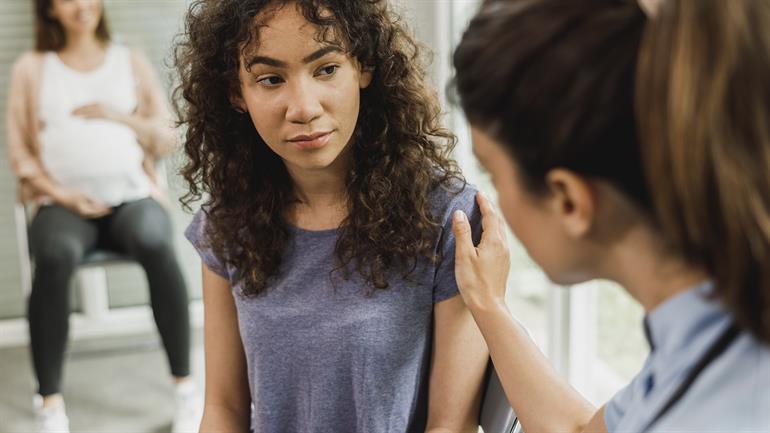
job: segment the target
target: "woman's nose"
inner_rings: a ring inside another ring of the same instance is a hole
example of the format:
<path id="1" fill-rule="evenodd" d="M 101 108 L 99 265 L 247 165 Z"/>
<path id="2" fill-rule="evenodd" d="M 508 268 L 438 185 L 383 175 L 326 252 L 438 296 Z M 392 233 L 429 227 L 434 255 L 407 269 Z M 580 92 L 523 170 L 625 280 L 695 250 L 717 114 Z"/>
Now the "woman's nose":
<path id="1" fill-rule="evenodd" d="M 323 114 L 323 107 L 320 100 L 317 96 L 311 84 L 300 81 L 293 86 L 289 98 L 286 114 L 286 118 L 290 123 L 305 124 L 312 122 Z"/>

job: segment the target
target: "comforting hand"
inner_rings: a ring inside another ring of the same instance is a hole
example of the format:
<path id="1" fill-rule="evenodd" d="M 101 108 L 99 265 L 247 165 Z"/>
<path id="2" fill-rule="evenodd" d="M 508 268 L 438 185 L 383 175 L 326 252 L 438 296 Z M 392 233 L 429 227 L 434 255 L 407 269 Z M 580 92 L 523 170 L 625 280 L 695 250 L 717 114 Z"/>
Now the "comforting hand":
<path id="1" fill-rule="evenodd" d="M 86 218 L 98 218 L 106 215 L 112 212 L 111 208 L 105 204 L 98 201 L 78 191 L 70 189 L 61 189 L 55 197 L 56 201 L 61 205 Z"/>
<path id="2" fill-rule="evenodd" d="M 73 115 L 91 119 L 102 119 L 106 120 L 119 121 L 120 113 L 115 109 L 104 104 L 96 103 L 80 106 L 73 111 Z"/>
<path id="3" fill-rule="evenodd" d="M 463 299 L 471 309 L 480 307 L 491 306 L 497 303 L 504 303 L 506 285 L 510 264 L 510 255 L 505 238 L 502 222 L 489 199 L 480 192 L 476 198 L 481 211 L 483 233 L 478 247 L 474 247 L 471 235 L 471 227 L 464 212 L 457 210 L 453 218 L 453 229 L 456 239 L 456 245 L 455 276 Z"/>

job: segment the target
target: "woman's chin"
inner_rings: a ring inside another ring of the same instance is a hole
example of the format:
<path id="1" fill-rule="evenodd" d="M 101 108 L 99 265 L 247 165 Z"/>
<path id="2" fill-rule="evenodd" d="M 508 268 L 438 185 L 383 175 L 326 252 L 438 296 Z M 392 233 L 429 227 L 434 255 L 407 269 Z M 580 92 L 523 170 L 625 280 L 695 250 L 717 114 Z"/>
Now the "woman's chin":
<path id="1" fill-rule="evenodd" d="M 547 278 L 553 283 L 560 286 L 571 286 L 581 284 L 597 278 L 596 276 L 589 275 L 587 272 L 581 271 L 553 272 L 545 271 Z"/>

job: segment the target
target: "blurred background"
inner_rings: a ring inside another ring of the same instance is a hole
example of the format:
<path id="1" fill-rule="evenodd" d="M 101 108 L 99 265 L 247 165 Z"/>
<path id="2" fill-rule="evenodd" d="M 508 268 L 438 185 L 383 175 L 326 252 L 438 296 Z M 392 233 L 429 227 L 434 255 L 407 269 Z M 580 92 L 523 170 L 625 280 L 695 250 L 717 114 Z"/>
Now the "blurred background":
<path id="1" fill-rule="evenodd" d="M 168 432 L 172 408 L 168 401 L 173 389 L 167 378 L 167 366 L 148 307 L 148 290 L 142 268 L 129 262 L 119 262 L 74 279 L 70 347 L 65 367 L 64 392 L 73 431 L 126 432 Z M 563 375 L 596 405 L 606 401 L 639 370 L 648 350 L 641 331 L 642 310 L 622 290 L 608 282 L 594 282 L 567 289 L 551 285 L 513 238 L 509 236 L 513 254 L 508 299 L 511 309 Z M 25 292 L 29 277 L 21 234 L 26 228 L 16 209 L 16 184 L 7 162 L 5 122 L 0 123 L 0 271 L 0 432 L 26 432 L 34 430 L 32 399 L 34 384 L 29 360 Z M 445 103 L 447 124 L 460 137 L 455 155 L 470 182 L 494 196 L 489 179 L 472 156 L 466 121 L 456 108 L 446 103 L 445 89 L 452 75 L 451 52 L 478 4 L 477 0 L 393 0 L 422 42 L 433 51 L 431 77 Z M 172 87 L 173 73 L 169 67 L 170 47 L 174 35 L 179 31 L 188 0 L 103 0 L 115 42 L 143 49 L 168 90 Z M 193 370 L 201 385 L 203 372 L 201 339 L 202 313 L 200 298 L 200 259 L 181 234 L 191 218 L 177 203 L 185 188 L 177 172 L 183 157 L 178 152 L 164 160 L 174 225 L 175 246 L 193 299 L 190 306 L 194 334 Z M 11 63 L 23 52 L 34 47 L 32 0 L 1 0 L 0 5 L 0 117 L 4 120 Z M 86 306 L 93 300 L 80 299 L 84 285 L 90 285 L 86 293 L 104 293 L 103 308 Z"/>

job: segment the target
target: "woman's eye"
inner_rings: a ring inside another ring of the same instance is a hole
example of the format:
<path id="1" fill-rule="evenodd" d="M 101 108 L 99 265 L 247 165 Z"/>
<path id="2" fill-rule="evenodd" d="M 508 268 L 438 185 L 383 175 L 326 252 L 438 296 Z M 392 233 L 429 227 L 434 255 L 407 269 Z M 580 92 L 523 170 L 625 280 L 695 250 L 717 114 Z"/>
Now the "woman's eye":
<path id="1" fill-rule="evenodd" d="M 268 87 L 274 87 L 282 83 L 283 81 L 280 77 L 276 76 L 269 76 L 258 80 L 258 83 Z"/>
<path id="2" fill-rule="evenodd" d="M 330 75 L 334 74 L 339 67 L 338 65 L 330 65 L 324 67 L 320 69 L 318 75 Z"/>

